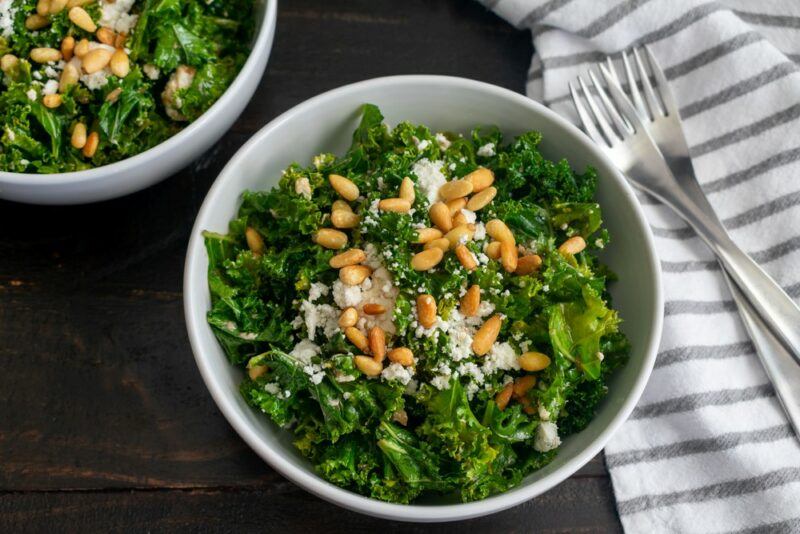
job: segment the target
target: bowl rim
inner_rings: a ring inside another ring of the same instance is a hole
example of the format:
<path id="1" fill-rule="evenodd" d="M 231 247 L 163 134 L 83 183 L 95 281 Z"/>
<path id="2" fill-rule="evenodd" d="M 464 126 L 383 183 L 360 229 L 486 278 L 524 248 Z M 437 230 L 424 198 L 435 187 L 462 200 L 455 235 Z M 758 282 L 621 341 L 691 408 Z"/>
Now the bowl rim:
<path id="1" fill-rule="evenodd" d="M 194 132 L 209 125 L 213 120 L 213 116 L 218 114 L 234 100 L 249 78 L 257 73 L 260 53 L 270 46 L 277 22 L 278 0 L 266 0 L 267 4 L 264 14 L 264 19 L 253 43 L 247 59 L 237 75 L 219 99 L 196 120 L 174 135 L 145 151 L 113 163 L 85 170 L 60 173 L 17 173 L 0 170 L 0 184 L 9 185 L 24 185 L 36 188 L 90 183 L 115 178 L 116 174 L 128 169 L 147 165 L 172 150 L 180 150 L 180 146 L 187 141 Z"/>
<path id="2" fill-rule="evenodd" d="M 605 154 L 587 137 L 571 123 L 546 107 L 522 94 L 484 82 L 458 77 L 435 75 L 398 75 L 365 80 L 330 90 L 301 103 L 272 120 L 243 145 L 221 171 L 204 200 L 192 229 L 186 257 L 184 277 L 184 310 L 191 347 L 203 380 L 221 412 L 243 440 L 276 471 L 307 491 L 325 500 L 350 510 L 380 518 L 410 522 L 440 522 L 469 519 L 499 512 L 522 503 L 545 492 L 569 477 L 600 452 L 611 436 L 629 416 L 638 402 L 653 369 L 663 324 L 663 299 L 661 266 L 656 254 L 653 236 L 642 209 L 631 187 Z M 420 84 L 462 88 L 483 91 L 488 97 L 503 99 L 533 109 L 569 132 L 596 158 L 605 162 L 615 180 L 620 183 L 638 224 L 643 227 L 646 249 L 642 256 L 654 275 L 654 305 L 650 321 L 652 334 L 643 352 L 643 367 L 614 417 L 595 439 L 557 470 L 528 486 L 520 486 L 478 501 L 441 505 L 407 505 L 384 502 L 352 492 L 321 479 L 312 471 L 292 465 L 278 452 L 263 442 L 255 429 L 235 413 L 234 401 L 216 378 L 207 362 L 212 356 L 207 354 L 199 336 L 200 328 L 209 328 L 205 320 L 205 304 L 200 298 L 207 293 L 206 270 L 199 267 L 198 255 L 206 254 L 201 234 L 208 214 L 215 209 L 226 186 L 229 171 L 256 145 L 273 130 L 308 110 L 339 98 L 345 94 L 367 88 L 372 89 L 390 86 Z"/>

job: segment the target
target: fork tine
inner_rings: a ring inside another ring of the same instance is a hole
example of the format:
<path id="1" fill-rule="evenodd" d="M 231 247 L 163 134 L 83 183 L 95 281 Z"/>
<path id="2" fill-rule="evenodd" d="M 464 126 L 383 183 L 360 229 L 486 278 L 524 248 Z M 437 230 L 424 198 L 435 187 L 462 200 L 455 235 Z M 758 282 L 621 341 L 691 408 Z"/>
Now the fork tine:
<path id="1" fill-rule="evenodd" d="M 611 96 L 617 104 L 622 115 L 629 120 L 634 130 L 638 132 L 642 131 L 646 131 L 641 118 L 639 116 L 637 111 L 626 95 L 619 84 L 614 83 L 610 73 L 604 68 L 601 71 L 606 82 L 608 90 L 611 94 Z"/>
<path id="2" fill-rule="evenodd" d="M 606 112 L 616 127 L 621 137 L 624 139 L 628 137 L 633 133 L 632 128 L 619 113 L 607 94 L 602 85 L 592 70 L 587 71 L 601 100 L 605 107 Z M 601 64 L 599 68 L 606 70 L 605 66 Z M 609 77 L 614 76 L 609 73 Z"/>
<path id="3" fill-rule="evenodd" d="M 650 65 L 656 79 L 660 96 L 668 115 L 678 115 L 678 107 L 663 70 L 661 69 L 652 52 L 648 46 L 643 46 Z"/>
<path id="4" fill-rule="evenodd" d="M 640 79 L 644 88 L 645 96 L 653 118 L 665 115 L 658 101 L 646 70 L 637 49 L 634 47 L 633 52 L 634 58 L 637 66 Z"/>
<path id="5" fill-rule="evenodd" d="M 595 119 L 599 125 L 609 145 L 613 147 L 619 143 L 619 139 L 608 122 L 594 99 L 582 77 L 578 75 L 578 81 L 580 85 L 590 109 Z"/>
<path id="6" fill-rule="evenodd" d="M 582 103 L 579 95 L 571 81 L 568 85 L 576 111 L 586 132 L 594 142 L 601 146 L 606 146 L 607 144 L 604 138 L 595 125 L 586 109 Z"/>
<path id="7" fill-rule="evenodd" d="M 650 117 L 640 94 L 635 76 L 630 64 L 627 53 L 623 49 L 622 53 L 622 57 L 627 79 L 629 86 L 629 92 L 631 93 L 634 105 L 639 114 L 639 117 L 644 121 L 649 121 Z"/>
<path id="8" fill-rule="evenodd" d="M 606 56 L 606 62 L 608 70 L 613 74 L 613 77 L 617 84 L 621 86 L 622 85 L 617 75 L 617 72 L 613 62 L 610 56 Z M 600 66 L 598 63 L 598 67 Z"/>

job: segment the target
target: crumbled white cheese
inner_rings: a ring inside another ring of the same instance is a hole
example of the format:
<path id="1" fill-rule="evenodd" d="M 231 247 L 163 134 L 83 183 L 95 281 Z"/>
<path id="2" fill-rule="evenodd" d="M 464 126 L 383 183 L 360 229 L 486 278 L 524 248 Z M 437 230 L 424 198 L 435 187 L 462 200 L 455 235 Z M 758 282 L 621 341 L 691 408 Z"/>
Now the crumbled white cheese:
<path id="1" fill-rule="evenodd" d="M 89 89 L 93 91 L 101 88 L 108 84 L 108 80 L 107 78 L 108 74 L 108 70 L 104 69 L 91 74 L 84 74 L 80 76 L 80 81 Z"/>
<path id="2" fill-rule="evenodd" d="M 309 339 L 315 339 L 317 333 L 317 329 L 321 328 L 326 338 L 332 338 L 338 331 L 338 314 L 335 308 L 328 304 L 316 304 L 308 300 L 303 300 L 300 304 L 300 314 L 295 319 L 292 324 L 295 328 L 299 328 L 303 325 L 305 325 Z"/>
<path id="3" fill-rule="evenodd" d="M 398 363 L 393 363 L 382 370 L 381 376 L 384 380 L 389 381 L 395 380 L 400 382 L 404 385 L 407 385 L 412 379 L 414 372 L 412 367 L 405 367 Z"/>
<path id="4" fill-rule="evenodd" d="M 556 448 L 562 443 L 558 434 L 558 429 L 556 423 L 545 421 L 540 423 L 536 430 L 534 440 L 534 449 L 540 452 L 546 452 Z"/>
<path id="5" fill-rule="evenodd" d="M 495 143 L 487 143 L 480 147 L 476 152 L 478 156 L 485 157 L 491 157 L 495 155 Z"/>
<path id="6" fill-rule="evenodd" d="M 311 199 L 312 193 L 311 186 L 308 178 L 304 177 L 299 177 L 295 182 L 294 187 L 297 194 L 302 196 L 307 199 Z"/>
<path id="7" fill-rule="evenodd" d="M 46 82 L 42 90 L 42 95 L 50 95 L 54 94 L 58 91 L 59 87 L 59 82 L 55 80 L 51 79 Z"/>
<path id="8" fill-rule="evenodd" d="M 264 390 L 269 393 L 276 396 L 280 393 L 280 389 L 279 384 L 272 382 L 274 383 L 268 383 L 264 385 Z"/>
<path id="9" fill-rule="evenodd" d="M 444 134 L 440 133 L 436 133 L 435 139 L 440 149 L 444 151 L 448 149 L 451 145 L 451 143 Z"/>
<path id="10" fill-rule="evenodd" d="M 441 170 L 444 162 L 440 160 L 432 161 L 426 158 L 424 158 L 414 163 L 412 167 L 412 171 L 418 178 L 417 185 L 425 196 L 430 204 L 435 203 L 438 199 L 439 189 L 446 183 L 447 179 Z"/>
<path id="11" fill-rule="evenodd" d="M 110 2 L 103 0 L 101 2 L 101 18 L 98 26 L 111 28 L 114 32 L 129 34 L 135 25 L 138 19 L 138 15 L 131 14 L 129 13 L 136 0 L 117 0 Z"/>
<path id="12" fill-rule="evenodd" d="M 427 140 L 421 140 L 417 145 L 418 150 L 423 151 L 430 145 L 430 142 Z"/>
<path id="13" fill-rule="evenodd" d="M 302 339 L 289 354 L 303 364 L 303 372 L 310 376 L 312 383 L 319 384 L 325 376 L 325 374 L 320 365 L 312 362 L 312 358 L 320 353 L 320 347 L 308 339 Z"/>
<path id="14" fill-rule="evenodd" d="M 314 302 L 323 296 L 328 296 L 330 289 L 323 283 L 319 282 L 315 282 L 310 285 L 309 292 L 309 296 L 308 300 L 311 302 Z"/>
<path id="15" fill-rule="evenodd" d="M 485 374 L 490 375 L 501 370 L 516 370 L 520 369 L 517 356 L 512 346 L 508 342 L 496 343 L 492 347 L 490 351 L 485 357 L 482 369 Z"/>
<path id="16" fill-rule="evenodd" d="M 461 209 L 461 212 L 468 224 L 472 224 L 476 223 L 477 218 L 476 213 L 470 210 L 463 208 L 465 209 Z"/>
<path id="17" fill-rule="evenodd" d="M 17 9 L 12 1 L 8 0 L 0 0 L 0 36 L 1 36 L 7 39 L 11 37 L 14 29 L 13 24 Z"/>
<path id="18" fill-rule="evenodd" d="M 374 326 L 380 326 L 388 335 L 396 332 L 391 311 L 395 308 L 395 303 L 399 290 L 395 285 L 392 275 L 385 267 L 381 266 L 380 260 L 373 258 L 373 262 L 379 266 L 361 284 L 354 286 L 347 285 L 338 280 L 333 283 L 333 300 L 342 309 L 349 307 L 355 307 L 360 311 L 364 304 L 370 303 L 382 305 L 388 312 L 378 315 L 367 315 L 362 313 L 357 326 L 366 332 Z M 369 254 L 377 254 L 376 249 L 370 244 L 365 247 L 369 259 Z"/>
<path id="19" fill-rule="evenodd" d="M 142 69 L 145 75 L 151 80 L 157 80 L 160 76 L 160 69 L 154 65 L 149 63 L 144 65 Z"/>
<path id="20" fill-rule="evenodd" d="M 484 240 L 486 237 L 486 230 L 485 225 L 481 222 L 475 222 L 475 229 L 473 237 L 473 240 L 478 241 Z"/>
<path id="21" fill-rule="evenodd" d="M 29 89 L 26 93 L 27 98 L 32 101 L 36 101 L 37 99 L 37 94 L 35 90 L 36 89 Z"/>

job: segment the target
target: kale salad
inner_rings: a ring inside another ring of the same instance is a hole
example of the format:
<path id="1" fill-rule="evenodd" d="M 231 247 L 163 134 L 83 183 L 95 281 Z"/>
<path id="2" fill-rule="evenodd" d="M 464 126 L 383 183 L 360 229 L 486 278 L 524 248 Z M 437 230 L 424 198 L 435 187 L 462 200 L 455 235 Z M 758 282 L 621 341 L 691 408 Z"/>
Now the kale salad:
<path id="1" fill-rule="evenodd" d="M 349 150 L 342 157 L 321 153 L 309 166 L 289 165 L 273 190 L 244 192 L 241 206 L 226 235 L 205 232 L 212 306 L 207 319 L 231 363 L 247 370 L 240 392 L 249 404 L 292 433 L 295 445 L 324 478 L 342 487 L 381 500 L 402 503 L 437 495 L 454 496 L 468 502 L 506 490 L 554 458 L 563 437 L 582 430 L 592 419 L 611 371 L 625 362 L 629 347 L 616 312 L 610 308 L 607 283 L 613 276 L 595 256 L 609 242 L 594 195 L 597 177 L 592 168 L 579 175 L 564 161 L 547 161 L 537 149 L 541 135 L 530 131 L 506 143 L 497 129 L 476 129 L 467 137 L 407 123 L 388 128 L 378 108 L 367 104 Z"/>
<path id="2" fill-rule="evenodd" d="M 253 0 L 0 0 L 0 172 L 53 173 L 86 170 L 137 155 L 169 138 L 205 112 L 228 88 L 247 58 L 254 29 Z"/>

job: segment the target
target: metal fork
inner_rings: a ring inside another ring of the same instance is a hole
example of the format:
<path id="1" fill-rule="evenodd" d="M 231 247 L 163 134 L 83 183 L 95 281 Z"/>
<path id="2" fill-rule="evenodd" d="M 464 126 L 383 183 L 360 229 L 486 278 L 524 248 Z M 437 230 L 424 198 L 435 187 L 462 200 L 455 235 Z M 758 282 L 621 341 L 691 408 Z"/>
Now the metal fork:
<path id="1" fill-rule="evenodd" d="M 569 83 L 572 99 L 585 130 L 627 176 L 633 185 L 657 198 L 668 205 L 692 227 L 717 256 L 740 313 L 758 354 L 796 433 L 800 437 L 800 353 L 800 310 L 782 289 L 748 256 L 733 242 L 714 212 L 696 179 L 681 124 L 677 105 L 664 75 L 649 49 L 644 49 L 657 83 L 657 91 L 652 84 L 639 50 L 633 49 L 633 69 L 627 53 L 623 52 L 622 59 L 630 93 L 630 100 L 624 92 L 611 59 L 598 66 L 606 87 L 590 69 L 588 76 L 598 98 L 590 91 L 589 84 L 580 76 L 578 82 L 588 107 L 588 111 L 574 85 Z M 644 96 L 639 91 L 634 70 L 638 73 Z"/>

